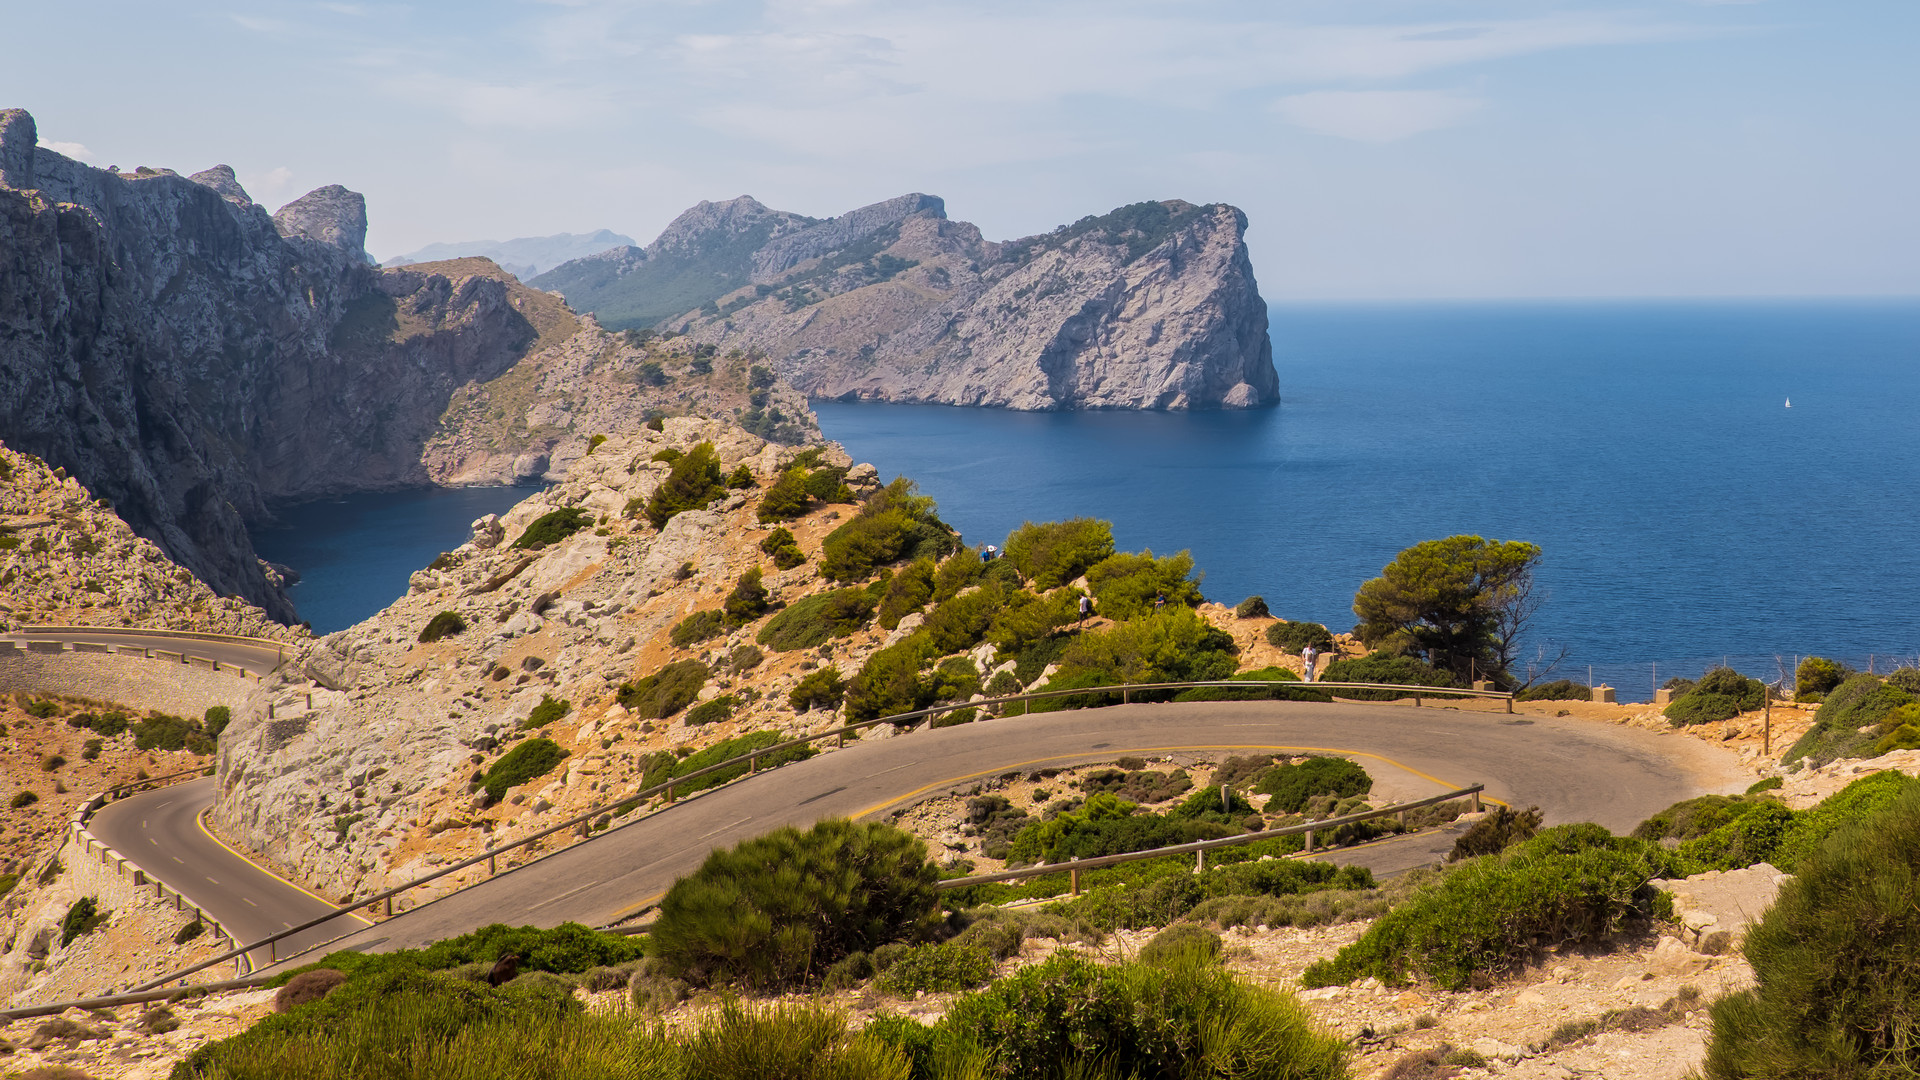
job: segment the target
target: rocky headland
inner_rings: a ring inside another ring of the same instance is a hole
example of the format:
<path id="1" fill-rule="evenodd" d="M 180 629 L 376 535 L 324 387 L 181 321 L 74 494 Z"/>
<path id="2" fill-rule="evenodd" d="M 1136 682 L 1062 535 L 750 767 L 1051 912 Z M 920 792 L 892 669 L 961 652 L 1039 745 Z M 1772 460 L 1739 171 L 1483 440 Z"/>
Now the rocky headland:
<path id="1" fill-rule="evenodd" d="M 770 209 L 748 197 L 692 207 L 647 248 L 623 247 L 560 266 L 532 282 L 557 291 L 610 326 L 683 331 L 700 343 L 765 352 L 779 372 L 810 397 L 1004 407 L 1025 410 L 1250 408 L 1279 401 L 1267 321 L 1244 242 L 1247 219 L 1236 207 L 1171 201 L 1134 204 L 1033 237 L 994 244 L 970 223 L 948 220 L 940 198 L 912 193 L 823 221 Z"/>

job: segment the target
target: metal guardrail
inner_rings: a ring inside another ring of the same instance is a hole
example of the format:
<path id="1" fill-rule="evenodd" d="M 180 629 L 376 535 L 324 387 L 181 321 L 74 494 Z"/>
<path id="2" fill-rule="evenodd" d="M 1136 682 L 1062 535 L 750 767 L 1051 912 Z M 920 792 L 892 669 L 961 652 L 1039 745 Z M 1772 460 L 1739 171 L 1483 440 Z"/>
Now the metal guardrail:
<path id="1" fill-rule="evenodd" d="M 276 659 L 267 673 L 278 670 L 286 662 L 288 650 L 300 647 L 296 644 L 251 636 L 122 627 L 36 625 L 19 627 L 5 635 L 26 646 L 35 634 L 70 636 L 85 636 L 111 639 L 145 637 L 233 644 L 264 650 L 268 648 L 275 650 Z M 179 656 L 183 665 L 197 659 L 212 664 L 215 671 L 236 670 L 244 677 L 250 673 L 245 666 L 206 657 L 197 657 L 184 651 L 178 652 L 147 648 L 146 653 L 168 656 Z M 68 642 L 73 645 L 86 644 L 82 642 Z M 256 678 L 263 673 L 253 672 Z"/>
<path id="2" fill-rule="evenodd" d="M 392 916 L 392 899 L 411 890 L 486 861 L 490 877 L 497 875 L 498 857 L 565 831 L 578 830 L 583 840 L 591 836 L 590 822 L 603 815 L 620 816 L 659 794 L 673 804 L 675 789 L 746 763 L 748 776 L 758 772 L 760 759 L 794 748 L 833 738 L 843 745 L 845 736 L 884 724 L 915 726 L 918 721 L 966 708 L 985 708 L 1062 697 L 1120 694 L 1125 702 L 1135 692 L 1174 689 L 1217 688 L 1240 689 L 1270 688 L 1332 692 L 1342 689 L 1396 691 L 1419 702 L 1430 697 L 1477 697 L 1505 699 L 1511 713 L 1512 695 L 1504 692 L 1464 690 L 1391 684 L 1272 681 L 1213 680 L 1207 681 L 1115 685 L 1034 692 L 962 703 L 940 705 L 846 725 L 772 744 L 642 789 L 622 799 L 587 810 L 513 842 L 488 849 L 423 876 L 343 906 L 336 910 L 132 989 L 138 991 L 152 988 L 265 946 L 277 963 L 273 947 L 278 942 L 361 909 L 384 907 L 385 915 Z M 542 860 L 574 846 L 569 845 L 541 855 Z M 322 942 L 294 955 L 319 949 L 332 942 Z"/>
<path id="3" fill-rule="evenodd" d="M 1070 893 L 1076 896 L 1080 891 L 1080 875 L 1082 871 L 1149 859 L 1192 853 L 1197 855 L 1196 872 L 1203 869 L 1206 851 L 1304 833 L 1306 838 L 1304 854 L 1314 853 L 1314 834 L 1318 831 L 1334 830 L 1345 825 L 1393 814 L 1404 815 L 1406 811 L 1472 796 L 1474 812 L 1481 812 L 1484 784 L 1477 784 L 1444 794 L 1347 815 L 1231 837 L 1191 842 L 1159 848 L 1002 871 L 940 881 L 935 887 L 940 890 L 950 890 L 973 885 L 1015 880 L 1065 872 L 1070 874 Z"/>

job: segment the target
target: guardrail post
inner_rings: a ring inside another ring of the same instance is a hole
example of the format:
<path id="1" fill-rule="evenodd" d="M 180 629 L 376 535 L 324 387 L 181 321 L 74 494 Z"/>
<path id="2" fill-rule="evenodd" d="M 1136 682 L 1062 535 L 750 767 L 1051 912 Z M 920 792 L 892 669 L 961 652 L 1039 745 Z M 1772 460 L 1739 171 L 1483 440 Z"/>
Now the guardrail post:
<path id="1" fill-rule="evenodd" d="M 386 917 L 391 918 L 393 914 L 393 897 L 390 895 L 385 898 L 384 905 L 384 913 Z"/>
<path id="2" fill-rule="evenodd" d="M 1480 791 L 1475 791 L 1472 796 L 1473 811 L 1476 813 L 1482 812 L 1483 809 Z"/>
<path id="3" fill-rule="evenodd" d="M 748 756 L 749 773 L 757 773 L 757 752 L 750 752 Z"/>
<path id="4" fill-rule="evenodd" d="M 1305 853 L 1312 853 L 1315 848 L 1315 841 L 1314 830 L 1309 829 L 1305 834 Z"/>
<path id="5" fill-rule="evenodd" d="M 1505 700 L 1505 710 L 1506 714 L 1511 715 L 1513 714 L 1513 699 L 1510 694 Z"/>
<path id="6" fill-rule="evenodd" d="M 836 742 L 837 748 L 844 748 L 845 744 L 845 733 L 843 731 L 837 735 Z"/>
<path id="7" fill-rule="evenodd" d="M 1196 851 L 1196 862 L 1195 873 L 1198 874 L 1205 872 L 1205 849 Z"/>
<path id="8" fill-rule="evenodd" d="M 496 856 L 489 854 L 488 858 L 489 876 L 497 875 Z"/>
<path id="9" fill-rule="evenodd" d="M 1422 698 L 1416 695 L 1413 699 L 1416 708 L 1422 707 Z"/>
<path id="10" fill-rule="evenodd" d="M 670 780 L 667 784 L 665 791 L 665 802 L 672 803 L 675 799 L 674 790 L 674 783 Z"/>
<path id="11" fill-rule="evenodd" d="M 1081 889 L 1081 872 L 1078 868 L 1070 870 L 1070 885 L 1071 895 L 1079 896 Z"/>

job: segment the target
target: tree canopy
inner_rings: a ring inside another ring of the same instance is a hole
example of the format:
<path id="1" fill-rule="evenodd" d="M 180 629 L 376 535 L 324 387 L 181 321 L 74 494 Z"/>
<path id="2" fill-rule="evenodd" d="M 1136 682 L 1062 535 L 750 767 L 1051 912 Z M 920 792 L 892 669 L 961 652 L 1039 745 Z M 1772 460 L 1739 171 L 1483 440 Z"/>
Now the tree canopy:
<path id="1" fill-rule="evenodd" d="M 1531 573 L 1542 555 L 1539 546 L 1527 542 L 1489 540 L 1469 534 L 1419 543 L 1401 552 L 1377 577 L 1362 584 L 1352 606 L 1360 621 L 1353 632 L 1371 649 L 1420 657 L 1437 667 L 1465 676 L 1473 672 L 1503 680 L 1514 658 L 1515 642 L 1538 607 Z"/>

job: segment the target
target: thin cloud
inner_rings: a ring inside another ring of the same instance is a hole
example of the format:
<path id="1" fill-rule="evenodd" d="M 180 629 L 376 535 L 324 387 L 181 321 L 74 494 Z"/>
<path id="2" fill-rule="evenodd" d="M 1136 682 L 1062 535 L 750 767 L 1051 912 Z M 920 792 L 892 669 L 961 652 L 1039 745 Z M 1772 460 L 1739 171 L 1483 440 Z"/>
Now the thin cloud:
<path id="1" fill-rule="evenodd" d="M 1383 91 L 1317 91 L 1280 98 L 1272 109 L 1288 122 L 1310 131 L 1360 142 L 1387 143 L 1460 124 L 1484 106 L 1484 100 L 1452 92 L 1419 90 Z"/>
<path id="2" fill-rule="evenodd" d="M 90 163 L 95 160 L 95 153 L 83 144 L 76 142 L 50 141 L 42 141 L 40 145 L 69 158 Z"/>

